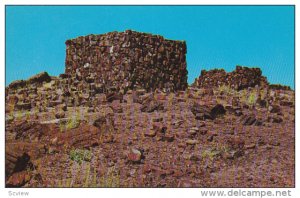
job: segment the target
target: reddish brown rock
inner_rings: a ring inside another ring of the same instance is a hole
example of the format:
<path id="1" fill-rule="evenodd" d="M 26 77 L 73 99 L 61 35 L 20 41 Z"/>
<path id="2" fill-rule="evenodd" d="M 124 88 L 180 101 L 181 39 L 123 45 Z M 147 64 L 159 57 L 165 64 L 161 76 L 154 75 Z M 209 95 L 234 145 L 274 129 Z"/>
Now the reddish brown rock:
<path id="1" fill-rule="evenodd" d="M 283 122 L 283 118 L 277 115 L 271 115 L 273 116 L 269 116 L 267 120 L 269 122 L 275 123 L 279 123 Z"/>
<path id="2" fill-rule="evenodd" d="M 175 138 L 173 134 L 168 133 L 164 135 L 163 134 L 162 139 L 163 141 L 172 142 L 173 142 Z"/>
<path id="3" fill-rule="evenodd" d="M 198 140 L 188 139 L 186 142 L 187 145 L 195 145 L 199 143 L 199 141 Z"/>
<path id="4" fill-rule="evenodd" d="M 136 163 L 139 163 L 141 161 L 142 157 L 142 152 L 140 150 L 133 148 L 132 148 L 127 155 L 129 161 Z"/>
<path id="5" fill-rule="evenodd" d="M 114 113 L 122 113 L 123 112 L 123 108 L 121 104 L 120 105 L 119 101 L 113 101 L 111 105 L 112 108 Z"/>
<path id="6" fill-rule="evenodd" d="M 32 162 L 33 161 L 39 158 L 44 155 L 45 155 L 47 149 L 44 144 L 27 142 L 19 141 L 11 143 L 11 142 L 6 143 L 5 148 L 5 172 L 6 178 L 7 178 L 14 173 L 22 171 L 29 167 Z"/>
<path id="7" fill-rule="evenodd" d="M 259 126 L 263 124 L 262 120 L 261 120 L 257 118 L 256 117 L 254 114 L 248 114 L 250 115 L 245 115 L 240 118 L 241 121 L 243 125 L 247 126 L 248 125 L 254 125 Z"/>
<path id="8" fill-rule="evenodd" d="M 281 112 L 281 110 L 280 106 L 276 105 L 270 105 L 268 109 L 269 109 L 270 113 L 277 113 Z"/>
<path id="9" fill-rule="evenodd" d="M 41 141 L 45 142 L 45 138 L 50 135 L 52 131 L 59 130 L 59 128 L 54 124 L 42 124 L 38 122 L 35 122 L 23 121 L 19 123 L 18 123 L 14 126 L 14 130 L 16 133 L 16 135 L 15 139 L 18 140 L 28 141 L 35 142 Z"/>
<path id="10" fill-rule="evenodd" d="M 295 104 L 291 101 L 282 100 L 284 101 L 280 101 L 280 105 L 283 106 L 287 106 L 291 107 Z"/>
<path id="11" fill-rule="evenodd" d="M 227 142 L 230 148 L 233 149 L 243 149 L 245 144 L 245 140 L 241 137 L 237 136 L 232 136 L 234 137 L 229 137 L 231 138 L 227 140 Z"/>
<path id="12" fill-rule="evenodd" d="M 98 127 L 93 126 L 82 123 L 78 128 L 70 129 L 68 129 L 62 133 L 60 132 L 55 133 L 51 134 L 50 138 L 57 138 L 57 142 L 55 146 L 59 148 L 87 148 L 92 147 L 98 145 L 101 141 L 101 139 L 105 141 L 106 143 L 113 142 L 113 137 L 108 133 L 114 131 L 114 129 L 104 124 Z"/>
<path id="13" fill-rule="evenodd" d="M 167 129 L 167 125 L 166 127 L 163 123 L 153 123 L 152 126 L 153 130 L 154 130 L 158 133 L 162 133 L 162 134 L 166 133 Z"/>
<path id="14" fill-rule="evenodd" d="M 152 130 L 148 130 L 144 132 L 144 135 L 147 137 L 155 137 L 156 133 L 156 131 Z"/>
<path id="15" fill-rule="evenodd" d="M 20 172 L 14 173 L 13 175 L 9 177 L 6 183 L 6 187 L 21 187 L 23 186 L 30 181 L 31 177 L 32 177 L 31 174 L 26 171 L 22 171 Z"/>
<path id="16" fill-rule="evenodd" d="M 65 116 L 65 112 L 62 110 L 58 111 L 55 115 L 55 117 L 58 119 L 66 117 Z"/>

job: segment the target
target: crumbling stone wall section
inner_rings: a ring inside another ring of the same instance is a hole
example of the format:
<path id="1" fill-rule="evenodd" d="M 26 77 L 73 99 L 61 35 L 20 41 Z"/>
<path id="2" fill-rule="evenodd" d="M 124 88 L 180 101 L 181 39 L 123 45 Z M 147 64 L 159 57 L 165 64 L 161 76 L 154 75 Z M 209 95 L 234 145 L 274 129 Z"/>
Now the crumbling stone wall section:
<path id="1" fill-rule="evenodd" d="M 230 86 L 232 88 L 238 90 L 244 89 L 250 87 L 260 86 L 263 87 L 268 85 L 268 83 L 266 77 L 262 76 L 262 72 L 260 68 L 251 68 L 239 66 L 236 66 L 236 68 L 234 71 L 226 73 L 227 72 L 223 69 L 216 69 L 208 71 L 204 70 L 201 71 L 201 74 L 198 79 L 197 78 L 193 84 L 193 86 L 198 87 L 210 88 L 217 87 L 224 85 Z"/>
<path id="2" fill-rule="evenodd" d="M 291 88 L 292 87 L 279 84 L 271 84 L 268 86 L 272 89 L 277 90 L 291 90 Z"/>
<path id="3" fill-rule="evenodd" d="M 149 91 L 157 88 L 171 91 L 176 90 L 183 90 L 187 88 L 186 49 L 186 43 L 183 41 L 165 40 L 162 36 L 143 33 L 128 30 L 124 32 L 111 32 L 106 34 L 82 36 L 77 38 L 66 41 L 66 49 L 65 74 L 69 76 L 70 82 L 77 87 L 84 91 L 94 92 L 98 93 L 114 91 L 122 91 L 126 92 L 128 89 L 143 88 Z"/>

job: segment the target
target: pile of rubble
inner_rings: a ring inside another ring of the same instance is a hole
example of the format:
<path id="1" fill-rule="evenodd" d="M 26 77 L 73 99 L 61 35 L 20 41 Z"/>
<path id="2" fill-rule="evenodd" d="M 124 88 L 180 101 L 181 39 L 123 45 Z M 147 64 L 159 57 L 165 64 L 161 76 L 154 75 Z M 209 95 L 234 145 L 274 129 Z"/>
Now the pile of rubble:
<path id="1" fill-rule="evenodd" d="M 219 87 L 223 85 L 229 86 L 231 88 L 238 90 L 244 89 L 250 87 L 256 87 L 254 86 L 264 87 L 268 86 L 268 83 L 266 77 L 262 76 L 262 71 L 258 68 L 251 68 L 239 66 L 236 66 L 236 70 L 233 71 L 228 73 L 223 69 L 214 69 L 209 71 L 203 70 L 202 69 L 201 74 L 198 79 L 197 78 L 193 84 L 193 86 L 201 88 L 208 88 Z"/>

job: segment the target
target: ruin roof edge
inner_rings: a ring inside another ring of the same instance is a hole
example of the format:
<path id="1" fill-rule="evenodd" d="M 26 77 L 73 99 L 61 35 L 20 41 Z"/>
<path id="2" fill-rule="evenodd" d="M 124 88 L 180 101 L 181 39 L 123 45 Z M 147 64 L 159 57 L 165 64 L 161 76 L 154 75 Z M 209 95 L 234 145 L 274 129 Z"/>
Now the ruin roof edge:
<path id="1" fill-rule="evenodd" d="M 164 36 L 158 34 L 154 34 L 145 32 L 141 32 L 133 30 L 127 29 L 128 30 L 120 31 L 113 31 L 101 34 L 90 34 L 83 36 L 78 36 L 74 38 L 68 39 L 66 40 L 66 44 L 71 41 L 74 41 L 83 37 L 96 36 L 107 36 L 107 35 L 115 33 L 116 34 L 125 33 L 129 34 L 133 33 L 143 35 L 155 36 L 160 37 L 165 40 L 168 41 L 177 42 L 186 43 L 186 41 L 184 40 L 178 40 L 165 38 Z"/>

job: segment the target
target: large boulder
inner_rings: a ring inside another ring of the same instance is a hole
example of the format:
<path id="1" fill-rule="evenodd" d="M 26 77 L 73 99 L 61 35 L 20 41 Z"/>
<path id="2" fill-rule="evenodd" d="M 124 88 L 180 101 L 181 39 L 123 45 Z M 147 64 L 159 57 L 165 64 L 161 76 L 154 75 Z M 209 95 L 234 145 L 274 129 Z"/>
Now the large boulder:
<path id="1" fill-rule="evenodd" d="M 217 118 L 217 117 L 225 114 L 226 112 L 226 111 L 223 105 L 219 104 L 216 105 L 212 108 L 210 112 L 211 116 L 213 119 Z"/>
<path id="2" fill-rule="evenodd" d="M 210 108 L 207 106 L 201 105 L 197 103 L 194 103 L 191 109 L 192 112 L 195 116 L 197 120 L 213 119 L 212 118 L 210 112 Z"/>
<path id="3" fill-rule="evenodd" d="M 56 131 L 59 130 L 57 125 L 51 123 L 47 124 L 42 124 L 38 122 L 26 121 L 27 120 L 16 123 L 13 127 L 13 130 L 16 134 L 15 139 L 17 140 L 35 142 L 42 142 L 46 143 L 47 139 L 47 138 L 52 131 Z"/>
<path id="4" fill-rule="evenodd" d="M 77 128 L 67 129 L 63 132 L 59 132 L 51 134 L 50 138 L 52 145 L 50 145 L 58 150 L 58 151 L 63 148 L 65 149 L 80 148 L 78 149 L 89 148 L 95 146 L 101 143 L 105 142 L 109 143 L 114 141 L 113 138 L 114 130 L 113 126 L 109 125 L 105 122 L 101 120 L 101 121 L 97 122 L 97 127 L 83 122 Z M 111 141 L 106 141 L 109 139 Z"/>
<path id="5" fill-rule="evenodd" d="M 194 103 L 192 107 L 191 108 L 192 113 L 194 114 L 197 120 L 213 119 L 217 118 L 217 117 L 225 114 L 226 112 L 226 111 L 223 105 L 219 104 L 218 104 L 211 108 L 211 107 L 203 105 L 197 104 L 199 103 Z"/>

